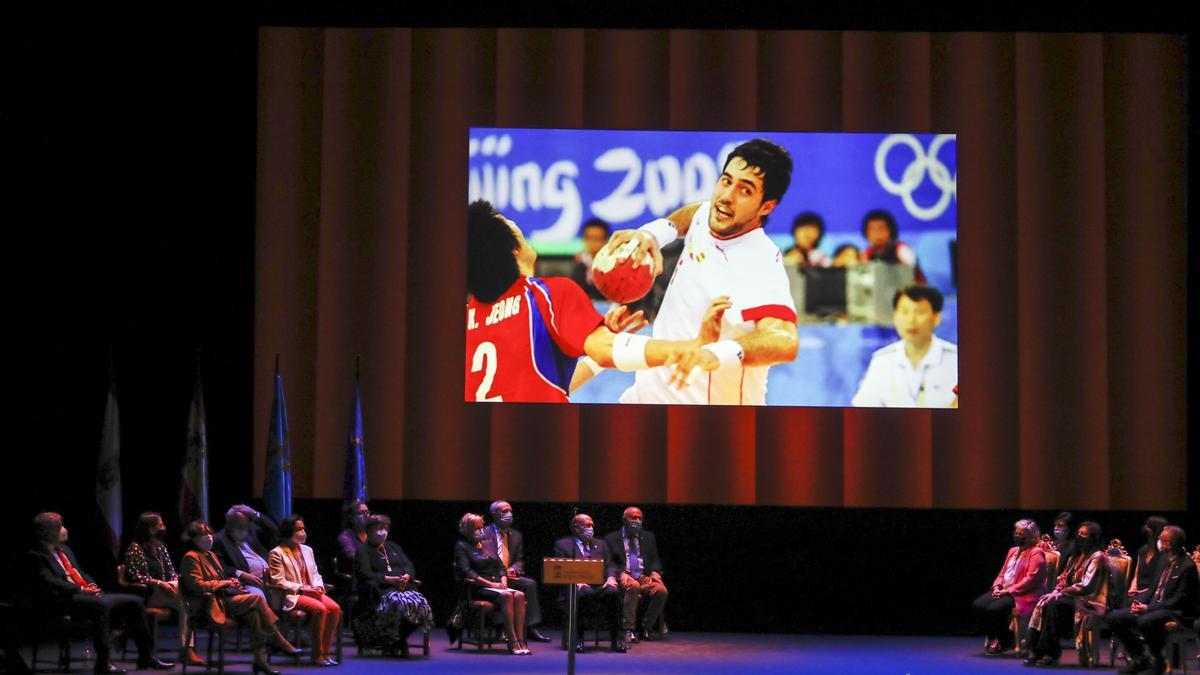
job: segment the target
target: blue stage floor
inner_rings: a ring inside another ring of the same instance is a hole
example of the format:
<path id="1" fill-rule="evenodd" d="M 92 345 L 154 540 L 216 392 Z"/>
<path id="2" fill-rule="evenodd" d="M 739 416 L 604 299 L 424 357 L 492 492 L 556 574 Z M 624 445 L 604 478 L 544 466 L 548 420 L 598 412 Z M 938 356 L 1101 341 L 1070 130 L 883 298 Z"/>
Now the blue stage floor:
<path id="1" fill-rule="evenodd" d="M 885 674 L 1030 673 L 1016 657 L 982 657 L 982 637 L 911 637 L 674 633 L 668 642 L 639 643 L 624 655 L 601 649 L 575 657 L 578 673 L 650 674 L 771 673 Z M 354 675 L 383 672 L 408 673 L 485 673 L 492 675 L 515 673 L 565 673 L 567 655 L 558 645 L 558 632 L 549 631 L 555 642 L 533 644 L 534 656 L 514 657 L 499 649 L 481 653 L 471 648 L 461 651 L 449 648 L 443 630 L 433 632 L 430 656 L 395 659 L 356 656 L 353 645 L 347 647 L 341 667 L 319 671 L 332 675 Z M 228 653 L 227 669 L 233 672 L 249 672 L 249 654 Z M 292 666 L 289 659 L 276 657 L 273 664 L 284 672 L 318 672 L 308 665 Z M 1074 650 L 1066 649 L 1057 671 L 1079 671 Z M 174 654 L 165 629 L 161 655 Z M 76 672 L 90 672 L 90 664 L 74 662 Z M 1194 648 L 1188 652 L 1189 666 L 1196 667 Z M 73 652 L 80 655 L 85 645 L 77 642 Z M 43 660 L 55 650 L 43 646 Z M 1107 673 L 1108 650 L 1102 656 Z M 118 662 L 132 668 L 132 662 Z M 202 668 L 188 671 L 202 673 Z"/>

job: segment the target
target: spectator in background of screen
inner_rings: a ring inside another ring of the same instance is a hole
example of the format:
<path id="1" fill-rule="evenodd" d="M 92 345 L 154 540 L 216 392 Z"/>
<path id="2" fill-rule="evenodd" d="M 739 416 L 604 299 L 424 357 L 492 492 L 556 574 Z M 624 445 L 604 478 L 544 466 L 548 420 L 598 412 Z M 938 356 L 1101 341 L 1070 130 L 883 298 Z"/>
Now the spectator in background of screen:
<path id="1" fill-rule="evenodd" d="M 832 260 L 832 267 L 839 268 L 851 267 L 860 263 L 862 254 L 859 248 L 853 244 L 847 243 L 839 246 L 835 251 Z"/>
<path id="2" fill-rule="evenodd" d="M 785 252 L 783 257 L 784 263 L 801 267 L 830 267 L 833 261 L 818 248 L 825 233 L 825 223 L 821 216 L 813 212 L 805 212 L 798 215 L 793 221 L 792 230 L 795 245 Z"/>
<path id="3" fill-rule="evenodd" d="M 896 291 L 893 298 L 895 328 L 900 339 L 875 351 L 851 404 L 857 407 L 915 407 L 948 408 L 954 400 L 958 377 L 958 358 L 956 345 L 938 338 L 933 331 L 940 322 L 944 299 L 935 287 L 919 284 L 913 284 Z"/>
<path id="4" fill-rule="evenodd" d="M 877 260 L 882 262 L 903 264 L 914 269 L 914 281 L 924 284 L 925 278 L 917 260 L 915 252 L 910 247 L 899 240 L 898 227 L 894 217 L 889 211 L 882 209 L 873 209 L 864 216 L 862 224 L 862 233 L 867 242 L 867 247 L 862 253 L 862 261 L 867 262 Z"/>
<path id="5" fill-rule="evenodd" d="M 571 274 L 571 279 L 584 289 L 590 299 L 601 301 L 606 301 L 605 297 L 594 284 L 592 273 L 592 265 L 594 257 L 607 242 L 611 232 L 609 224 L 600 218 L 592 218 L 584 223 L 582 229 L 582 238 L 584 250 L 575 256 L 575 264 Z M 630 311 L 637 311 L 631 304 Z"/>

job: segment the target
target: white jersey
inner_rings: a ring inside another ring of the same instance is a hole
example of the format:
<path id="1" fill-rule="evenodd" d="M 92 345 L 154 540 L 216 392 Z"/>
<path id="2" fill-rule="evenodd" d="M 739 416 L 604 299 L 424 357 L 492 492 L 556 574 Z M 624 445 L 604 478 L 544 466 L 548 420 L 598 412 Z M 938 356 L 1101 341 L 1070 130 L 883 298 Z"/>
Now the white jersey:
<path id="1" fill-rule="evenodd" d="M 852 405 L 860 407 L 911 407 L 948 408 L 955 398 L 954 389 L 958 383 L 958 357 L 956 345 L 943 340 L 934 335 L 929 350 L 915 369 L 905 354 L 903 342 L 898 341 L 885 346 L 874 353 L 858 390 L 852 400 Z"/>
<path id="2" fill-rule="evenodd" d="M 706 200 L 696 211 L 684 240 L 684 245 L 653 327 L 653 337 L 660 339 L 693 339 L 698 336 L 702 318 L 714 299 L 723 295 L 729 296 L 732 306 L 722 317 L 721 340 L 735 339 L 753 331 L 757 320 L 771 316 L 795 323 L 797 316 L 780 250 L 759 227 L 730 239 L 719 239 L 713 236 L 708 226 L 710 205 Z M 667 384 L 674 368 L 661 367 L 637 371 L 634 384 L 619 397 L 622 403 L 740 404 L 765 405 L 768 366 L 746 367 L 735 365 L 696 375 L 688 386 L 680 390 Z"/>

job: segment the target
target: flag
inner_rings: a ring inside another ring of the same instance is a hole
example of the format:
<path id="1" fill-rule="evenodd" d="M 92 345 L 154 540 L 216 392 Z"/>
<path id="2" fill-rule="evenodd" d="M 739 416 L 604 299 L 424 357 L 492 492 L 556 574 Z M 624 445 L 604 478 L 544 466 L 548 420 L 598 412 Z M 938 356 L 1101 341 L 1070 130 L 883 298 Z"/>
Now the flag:
<path id="1" fill-rule="evenodd" d="M 119 435 L 119 417 L 115 386 L 110 356 L 109 377 L 109 387 L 103 424 L 100 450 L 96 478 L 96 499 L 102 519 L 107 528 L 106 535 L 109 547 L 115 560 L 119 553 L 122 528 L 122 496 L 119 457 L 120 442 Z"/>
<path id="2" fill-rule="evenodd" d="M 266 511 L 277 524 L 292 513 L 292 496 L 290 450 L 287 437 L 287 424 L 284 393 L 277 354 L 274 377 L 274 398 L 272 406 L 268 433 L 266 457 L 266 479 L 263 495 Z"/>
<path id="3" fill-rule="evenodd" d="M 198 360 L 193 397 L 189 414 L 186 456 L 182 471 L 182 482 L 179 501 L 179 510 L 180 522 L 185 525 L 197 519 L 209 522 L 208 497 L 208 459 L 205 414 L 201 380 Z"/>
<path id="4" fill-rule="evenodd" d="M 346 454 L 343 498 L 346 503 L 355 500 L 367 501 L 367 479 L 365 467 L 365 450 L 364 446 L 359 373 L 356 360 L 356 369 L 348 432 L 348 442 Z"/>

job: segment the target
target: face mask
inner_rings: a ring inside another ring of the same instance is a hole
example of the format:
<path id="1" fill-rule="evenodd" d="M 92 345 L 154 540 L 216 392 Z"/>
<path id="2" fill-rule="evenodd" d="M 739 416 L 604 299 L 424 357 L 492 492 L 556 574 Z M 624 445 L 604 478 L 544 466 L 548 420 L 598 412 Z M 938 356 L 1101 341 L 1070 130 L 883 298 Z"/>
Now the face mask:
<path id="1" fill-rule="evenodd" d="M 1017 535 L 1013 535 L 1013 541 L 1014 545 L 1019 546 L 1024 545 L 1025 541 L 1024 537 Z"/>
<path id="2" fill-rule="evenodd" d="M 497 515 L 496 520 L 497 524 L 503 528 L 507 528 L 512 525 L 513 519 L 513 514 L 510 512 Z"/>
<path id="3" fill-rule="evenodd" d="M 1168 550 L 1168 547 L 1164 545 L 1163 541 L 1161 539 L 1157 541 L 1157 550 L 1161 552 L 1164 552 Z"/>
<path id="4" fill-rule="evenodd" d="M 388 534 L 388 530 L 384 529 L 377 530 L 377 536 L 381 541 L 387 539 Z"/>
<path id="5" fill-rule="evenodd" d="M 482 541 L 484 538 L 484 531 L 481 527 L 480 529 L 475 529 L 472 536 L 475 541 Z"/>
<path id="6" fill-rule="evenodd" d="M 297 544 L 304 544 L 306 541 L 306 531 L 298 531 L 293 535 L 292 541 Z"/>
<path id="7" fill-rule="evenodd" d="M 625 523 L 625 527 L 632 532 L 637 532 L 641 530 L 642 524 L 640 521 L 636 522 L 631 521 Z"/>
<path id="8" fill-rule="evenodd" d="M 581 539 L 585 540 L 589 540 L 593 538 L 594 532 L 594 528 L 590 527 L 585 527 L 587 528 L 582 528 L 580 535 Z"/>
<path id="9" fill-rule="evenodd" d="M 366 524 L 368 517 L 366 514 L 362 514 L 360 513 L 354 517 L 354 524 L 358 527 L 362 527 Z"/>
<path id="10" fill-rule="evenodd" d="M 230 538 L 239 543 L 243 542 L 247 536 L 247 531 L 238 529 L 239 530 L 230 530 L 229 533 Z"/>
<path id="11" fill-rule="evenodd" d="M 204 535 L 196 540 L 196 545 L 199 550 L 206 552 L 212 549 L 213 541 L 213 535 Z"/>
<path id="12" fill-rule="evenodd" d="M 1065 538 L 1066 534 L 1066 530 L 1061 528 L 1054 528 L 1054 534 L 1055 538 L 1062 540 L 1061 539 Z"/>
<path id="13" fill-rule="evenodd" d="M 68 538 L 68 532 L 66 528 L 62 527 L 59 532 L 58 543 L 62 544 L 66 542 Z"/>

